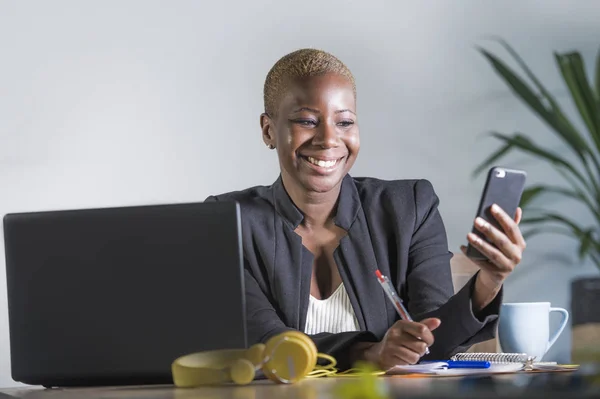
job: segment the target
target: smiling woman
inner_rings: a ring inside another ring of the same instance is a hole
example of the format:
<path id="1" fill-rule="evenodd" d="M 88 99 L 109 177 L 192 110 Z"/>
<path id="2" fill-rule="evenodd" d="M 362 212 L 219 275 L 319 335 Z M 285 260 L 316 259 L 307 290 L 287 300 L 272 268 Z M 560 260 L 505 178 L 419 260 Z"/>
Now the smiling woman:
<path id="1" fill-rule="evenodd" d="M 334 356 L 343 370 L 357 360 L 371 361 L 384 369 L 399 364 L 413 364 L 422 359 L 444 359 L 476 343 L 492 338 L 501 302 L 503 282 L 520 260 L 525 245 L 518 225 L 521 213 L 513 220 L 500 209 L 494 213 L 507 234 L 478 219 L 475 224 L 498 248 L 469 235 L 469 242 L 494 261 L 476 263 L 480 270 L 460 291 L 454 294 L 450 266 L 450 258 L 444 226 L 438 210 L 438 198 L 428 180 L 407 180 L 385 181 L 373 178 L 354 178 L 348 174 L 360 150 L 355 83 L 350 70 L 333 55 L 320 50 L 302 49 L 282 57 L 267 74 L 264 89 L 265 112 L 260 116 L 262 138 L 268 148 L 277 150 L 281 175 L 273 184 L 210 197 L 206 201 L 235 200 L 241 206 L 249 343 L 265 342 L 271 337 L 289 329 L 303 331 L 312 338 L 319 351 Z M 387 300 L 375 276 L 378 269 L 391 280 L 415 321 L 399 320 L 394 308 Z"/>

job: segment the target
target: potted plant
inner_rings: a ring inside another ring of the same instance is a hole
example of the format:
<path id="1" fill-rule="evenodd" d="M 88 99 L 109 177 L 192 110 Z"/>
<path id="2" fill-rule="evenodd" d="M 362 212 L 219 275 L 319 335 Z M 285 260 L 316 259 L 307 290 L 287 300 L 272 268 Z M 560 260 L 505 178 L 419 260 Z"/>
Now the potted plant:
<path id="1" fill-rule="evenodd" d="M 555 61 L 585 127 L 584 132 L 579 131 L 565 114 L 558 103 L 513 48 L 502 40 L 498 41 L 522 70 L 531 83 L 527 82 L 500 59 L 483 48 L 479 50 L 510 89 L 520 99 L 546 124 L 548 134 L 556 134 L 565 148 L 559 152 L 553 151 L 522 133 L 505 134 L 497 132 L 489 133 L 501 143 L 499 148 L 480 164 L 474 171 L 475 177 L 507 154 L 516 151 L 532 157 L 554 169 L 563 177 L 563 184 L 538 184 L 527 187 L 522 197 L 521 205 L 525 216 L 521 223 L 526 239 L 541 234 L 559 234 L 578 240 L 578 253 L 580 261 L 590 259 L 600 271 L 600 51 L 596 62 L 594 84 L 590 83 L 586 74 L 583 59 L 579 52 L 555 53 Z M 573 327 L 572 356 L 574 362 L 600 361 L 600 300 L 600 276 L 591 276 L 571 281 L 571 318 Z M 551 195 L 560 196 L 584 208 L 589 214 L 588 223 L 579 223 L 572 219 L 568 212 L 562 213 L 544 208 L 540 200 Z M 573 162 L 563 156 L 568 152 L 572 154 Z"/>

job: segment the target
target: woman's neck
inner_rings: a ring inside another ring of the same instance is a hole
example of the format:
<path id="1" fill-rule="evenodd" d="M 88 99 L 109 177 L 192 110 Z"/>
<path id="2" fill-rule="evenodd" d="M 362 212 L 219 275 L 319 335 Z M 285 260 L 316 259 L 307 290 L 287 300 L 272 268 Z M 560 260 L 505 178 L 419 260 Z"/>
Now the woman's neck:
<path id="1" fill-rule="evenodd" d="M 341 184 L 339 184 L 331 190 L 323 193 L 315 192 L 309 192 L 300 187 L 297 183 L 289 181 L 286 176 L 282 175 L 283 184 L 286 191 L 295 205 L 304 215 L 303 225 L 310 229 L 323 227 L 327 225 L 332 221 L 334 214 L 336 205 L 340 194 Z"/>

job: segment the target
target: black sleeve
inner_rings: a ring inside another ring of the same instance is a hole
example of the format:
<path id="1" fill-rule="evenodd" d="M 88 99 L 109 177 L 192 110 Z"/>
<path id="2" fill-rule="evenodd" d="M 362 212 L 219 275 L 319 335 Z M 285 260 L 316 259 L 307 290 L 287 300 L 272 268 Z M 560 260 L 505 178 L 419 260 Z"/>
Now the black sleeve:
<path id="1" fill-rule="evenodd" d="M 451 254 L 448 250 L 445 228 L 438 210 L 439 201 L 430 182 L 421 179 L 415 186 L 416 218 L 409 256 L 409 266 L 407 278 L 408 307 L 415 320 L 421 320 L 430 317 L 438 317 L 442 323 L 434 332 L 435 341 L 428 356 L 423 359 L 447 359 L 455 353 L 464 351 L 474 344 L 493 338 L 502 299 L 502 289 L 491 303 L 476 316 L 473 312 L 471 301 L 476 275 L 458 292 L 454 295 L 450 265 Z"/>

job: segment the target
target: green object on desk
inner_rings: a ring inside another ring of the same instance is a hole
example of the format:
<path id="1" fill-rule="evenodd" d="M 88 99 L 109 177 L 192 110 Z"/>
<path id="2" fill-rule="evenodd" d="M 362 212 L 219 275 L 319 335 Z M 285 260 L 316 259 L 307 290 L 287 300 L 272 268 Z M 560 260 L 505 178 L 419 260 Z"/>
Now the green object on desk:
<path id="1" fill-rule="evenodd" d="M 335 387 L 332 392 L 335 398 L 342 399 L 389 399 L 390 397 L 388 388 L 384 381 L 378 377 L 378 369 L 368 363 L 361 362 L 357 362 L 355 366 L 356 372 L 353 373 L 354 378 Z"/>

